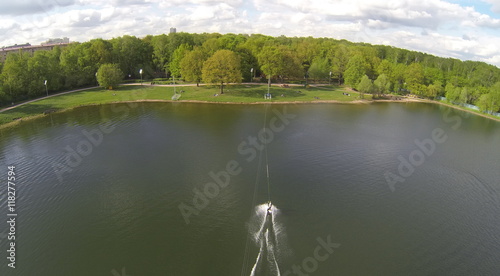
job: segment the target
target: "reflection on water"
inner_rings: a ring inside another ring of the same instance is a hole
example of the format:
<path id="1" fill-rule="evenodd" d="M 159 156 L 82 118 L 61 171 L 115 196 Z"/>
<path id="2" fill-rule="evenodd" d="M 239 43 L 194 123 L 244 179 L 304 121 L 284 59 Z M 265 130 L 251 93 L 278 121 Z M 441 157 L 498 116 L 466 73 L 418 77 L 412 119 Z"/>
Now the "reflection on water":
<path id="1" fill-rule="evenodd" d="M 265 107 L 257 105 L 224 105 L 145 103 L 133 107 L 121 104 L 87 107 L 22 123 L 15 128 L 0 130 L 0 177 L 6 178 L 7 165 L 16 165 L 18 222 L 16 249 L 19 253 L 19 262 L 15 271 L 0 265 L 0 275 L 111 275 L 111 271 L 126 271 L 128 275 L 239 275 L 282 275 L 312 255 L 320 237 L 328 237 L 343 245 L 324 262 L 319 263 L 314 275 L 496 275 L 500 269 L 500 189 L 498 165 L 500 161 L 500 124 L 478 116 L 465 116 L 459 111 L 428 104 L 316 105 L 290 105 L 287 112 L 297 117 L 268 144 L 270 170 L 272 174 L 273 207 L 271 215 L 267 215 L 267 203 L 256 206 L 256 202 L 267 202 L 268 194 L 262 186 L 255 195 L 255 172 L 261 169 L 257 161 L 248 162 L 238 152 L 238 146 L 261 129 Z M 242 173 L 231 177 L 230 183 L 187 226 L 177 206 L 193 199 L 193 190 L 211 181 L 210 172 L 221 171 L 231 159 L 240 162 Z M 435 128 L 442 128 L 449 137 L 392 193 L 384 177 L 384 172 L 398 170 L 398 156 L 408 157 L 415 148 L 415 139 L 428 139 Z M 92 150 L 58 179 L 55 165 L 68 163 L 68 147 L 76 151 L 83 140 L 92 143 Z M 85 134 L 100 128 L 103 123 L 113 128 L 94 145 Z M 5 186 L 0 192 L 0 216 L 6 218 Z M 0 229 L 0 256 L 5 262 L 7 242 Z M 448 118 L 461 117 L 459 128 L 443 119 L 448 111 Z M 250 232 L 250 246 L 245 245 Z"/>

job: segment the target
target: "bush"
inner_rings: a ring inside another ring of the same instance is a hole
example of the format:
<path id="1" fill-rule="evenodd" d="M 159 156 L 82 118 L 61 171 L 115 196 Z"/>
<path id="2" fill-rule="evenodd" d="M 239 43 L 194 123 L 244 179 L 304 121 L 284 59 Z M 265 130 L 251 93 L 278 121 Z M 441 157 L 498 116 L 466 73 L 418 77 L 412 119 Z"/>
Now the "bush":
<path id="1" fill-rule="evenodd" d="M 105 64 L 101 65 L 97 72 L 97 79 L 100 86 L 103 87 L 107 89 L 112 89 L 122 82 L 124 74 L 123 73 L 117 64 Z"/>
<path id="2" fill-rule="evenodd" d="M 6 106 L 11 104 L 12 100 L 12 98 L 1 90 L 1 87 L 0 89 L 0 106 Z"/>

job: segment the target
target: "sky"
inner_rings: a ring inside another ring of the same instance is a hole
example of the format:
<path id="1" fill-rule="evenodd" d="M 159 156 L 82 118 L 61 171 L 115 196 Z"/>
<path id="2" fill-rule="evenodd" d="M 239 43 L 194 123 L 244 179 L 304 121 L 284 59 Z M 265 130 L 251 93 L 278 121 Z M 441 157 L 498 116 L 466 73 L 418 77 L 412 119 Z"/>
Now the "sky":
<path id="1" fill-rule="evenodd" d="M 234 33 L 297 36 L 327 37 L 352 41 L 388 45 L 433 54 L 439 56 L 486 62 L 500 67 L 500 0 L 352 0 L 229 0 L 225 1 L 205 0 L 107 0 L 1 0 L 0 5 L 0 47 L 24 43 L 39 44 L 51 38 L 69 37 L 71 41 L 83 42 L 96 38 L 107 39 L 124 35 L 134 35 L 140 37 L 168 33 L 171 26 L 179 32 L 200 33 Z"/>

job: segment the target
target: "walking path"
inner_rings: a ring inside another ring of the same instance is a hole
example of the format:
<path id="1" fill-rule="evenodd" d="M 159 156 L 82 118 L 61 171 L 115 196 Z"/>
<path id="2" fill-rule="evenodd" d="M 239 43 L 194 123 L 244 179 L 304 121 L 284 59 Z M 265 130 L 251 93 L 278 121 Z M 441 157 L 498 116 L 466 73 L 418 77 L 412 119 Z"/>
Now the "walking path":
<path id="1" fill-rule="evenodd" d="M 496 118 L 488 116 L 479 112 L 475 112 L 453 105 L 445 103 L 438 101 L 429 100 L 425 99 L 411 99 L 407 98 L 404 100 L 374 100 L 380 102 L 408 102 L 412 101 L 419 102 L 425 102 L 443 105 L 460 110 L 474 114 L 500 122 L 500 118 Z M 55 94 L 35 99 L 11 106 L 0 110 L 0 113 L 27 104 L 45 99 L 62 95 L 66 94 L 98 88 L 98 85 L 93 87 L 83 88 Z M 197 86 L 197 84 L 159 84 L 151 85 L 152 84 L 131 83 L 121 84 L 127 86 L 139 86 L 143 85 L 148 86 L 173 87 L 190 87 Z M 266 85 L 266 83 L 256 83 L 253 82 L 249 83 L 242 83 L 239 85 Z M 334 103 L 338 101 L 319 101 L 317 102 L 329 103 L 327 102 Z M 304 86 L 299 84 L 287 84 L 290 86 Z M 353 103 L 366 103 L 366 101 L 354 101 Z M 325 84 L 311 84 L 311 86 L 321 86 Z M 280 83 L 276 83 L 272 86 L 280 86 Z M 208 84 L 200 84 L 198 85 L 203 86 Z M 276 102 L 283 104 L 287 102 Z M 298 103 L 296 102 L 288 102 L 289 103 Z M 191 101 L 189 102 L 198 102 L 198 101 Z M 205 101 L 199 101 L 200 103 Z"/>
<path id="2" fill-rule="evenodd" d="M 42 100 L 53 97 L 71 93 L 83 91 L 98 88 L 98 86 L 94 86 L 94 87 L 83 88 L 55 94 L 35 99 L 31 100 L 11 106 L 0 110 L 0 114 L 1 113 L 5 111 L 10 110 L 23 105 Z M 131 86 L 139 86 L 143 85 L 148 86 L 173 87 L 190 87 L 197 86 L 197 84 L 154 84 L 154 85 L 143 83 L 126 83 L 120 85 Z M 253 82 L 249 83 L 241 83 L 241 85 L 266 85 L 266 83 L 256 83 Z M 302 86 L 304 85 L 299 85 L 289 84 L 289 86 Z M 277 83 L 275 84 L 271 84 L 274 86 L 278 86 L 282 85 Z M 204 86 L 208 84 L 204 84 L 200 83 L 199 86 Z M 310 85 L 313 86 L 315 85 Z"/>
<path id="3" fill-rule="evenodd" d="M 98 88 L 98 86 L 94 86 L 96 87 L 93 87 L 78 89 L 60 93 L 55 94 L 47 96 L 40 98 L 35 99 L 21 103 L 5 108 L 0 110 L 0 113 L 8 110 L 13 109 L 20 106 L 34 102 L 53 97 L 71 93 L 88 90 L 96 88 Z"/>

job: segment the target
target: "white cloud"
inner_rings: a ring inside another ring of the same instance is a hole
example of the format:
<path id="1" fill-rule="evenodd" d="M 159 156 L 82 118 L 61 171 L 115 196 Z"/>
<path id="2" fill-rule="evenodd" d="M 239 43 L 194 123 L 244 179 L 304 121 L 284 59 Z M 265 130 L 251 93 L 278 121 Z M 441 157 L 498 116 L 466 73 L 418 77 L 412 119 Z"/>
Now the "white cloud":
<path id="1" fill-rule="evenodd" d="M 237 16 L 237 10 L 229 5 L 224 3 L 220 3 L 215 5 L 209 6 L 204 6 L 204 5 L 187 8 L 190 13 L 190 20 L 194 21 L 219 20 L 226 20 L 235 19 Z"/>
<path id="2" fill-rule="evenodd" d="M 5 15 L 20 15 L 42 13 L 46 13 L 58 7 L 65 7 L 76 4 L 76 0 L 17 0 L 13 1 L 9 0 L 0 1 L 0 14 Z"/>
<path id="3" fill-rule="evenodd" d="M 500 13 L 500 0 L 483 0 L 481 1 L 486 2 L 492 5 L 492 11 L 496 13 Z"/>
<path id="4" fill-rule="evenodd" d="M 355 41 L 390 45 L 445 56 L 486 61 L 500 66 L 500 51 L 496 45 L 500 45 L 500 20 L 479 12 L 472 7 L 467 7 L 440 0 L 329 0 L 254 0 L 250 1 L 236 0 L 221 1 L 211 0 L 113 0 L 106 2 L 95 0 L 16 0 L 14 4 L 0 3 L 0 32 L 0 41 L 7 45 L 29 41 L 34 44 L 55 36 L 68 36 L 74 41 L 84 41 L 98 37 L 109 38 L 127 34 L 139 36 L 168 33 L 168 27 L 176 27 L 180 31 L 192 32 L 249 33 L 260 33 L 271 35 L 330 37 Z M 483 0 L 492 4 L 494 9 L 500 10 L 500 0 Z"/>

